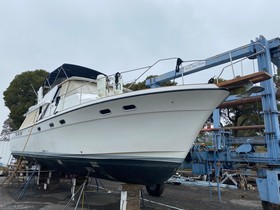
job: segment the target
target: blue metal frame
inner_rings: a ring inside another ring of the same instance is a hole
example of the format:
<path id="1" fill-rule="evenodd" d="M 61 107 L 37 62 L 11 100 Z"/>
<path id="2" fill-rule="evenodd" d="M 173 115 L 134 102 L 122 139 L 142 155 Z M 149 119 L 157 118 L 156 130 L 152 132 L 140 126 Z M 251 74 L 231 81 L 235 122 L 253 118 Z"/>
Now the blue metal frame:
<path id="1" fill-rule="evenodd" d="M 279 139 L 280 135 L 278 115 L 277 104 L 273 79 L 261 82 L 261 86 L 265 88 L 264 92 L 262 95 L 262 102 L 264 118 L 265 130 L 265 134 L 269 159 L 268 164 L 274 164 L 274 162 L 279 165 Z M 257 55 L 257 58 L 259 71 L 266 71 L 269 75 L 273 75 L 271 63 L 271 58 L 268 41 L 263 37 L 259 37 L 261 38 L 257 40 L 265 47 L 265 53 Z"/>
<path id="2" fill-rule="evenodd" d="M 216 163 L 220 162 L 226 165 L 228 163 L 232 164 L 245 162 L 260 163 L 266 164 L 266 167 L 259 170 L 257 181 L 260 197 L 262 201 L 264 201 L 280 205 L 280 148 L 279 144 L 280 136 L 277 102 L 276 100 L 274 83 L 273 78 L 260 83 L 261 86 L 264 87 L 265 91 L 261 93 L 265 127 L 265 140 L 267 148 L 267 153 L 261 153 L 251 152 L 245 153 L 241 153 L 237 151 L 233 151 L 228 148 L 222 147 L 222 131 L 215 131 L 214 135 L 215 147 L 215 151 L 201 151 L 198 147 L 194 147 L 192 153 L 192 158 L 195 162 L 192 167 L 194 171 L 204 172 L 209 165 L 209 163 L 213 163 L 218 172 L 220 168 Z M 259 71 L 264 71 L 273 76 L 272 66 L 271 63 L 274 63 L 280 69 L 280 39 L 276 38 L 268 41 L 262 36 L 261 36 L 249 44 L 226 52 L 185 66 L 180 68 L 178 73 L 176 70 L 171 71 L 146 81 L 146 85 L 150 87 L 157 87 L 162 83 L 176 78 L 204 70 L 232 61 L 246 57 L 253 59 L 257 59 L 258 67 Z M 220 117 L 219 110 L 215 110 L 213 114 L 214 125 L 215 129 L 220 127 Z M 274 168 L 268 169 L 271 165 Z"/>
<path id="3" fill-rule="evenodd" d="M 178 73 L 175 69 L 166 73 L 150 79 L 146 80 L 146 86 L 151 87 L 156 87 L 163 83 L 167 81 L 173 80 L 174 78 L 178 78 L 184 75 L 184 76 L 208 69 L 225 63 L 247 57 L 253 56 L 252 59 L 257 58 L 254 56 L 258 52 L 264 51 L 265 47 L 262 43 L 265 38 L 262 36 L 255 42 L 251 41 L 251 43 L 249 44 L 220 54 L 185 66 L 180 68 Z M 267 47 L 266 49 L 271 51 L 273 59 L 274 57 L 273 61 L 279 68 L 280 64 L 280 59 L 279 61 L 280 51 L 279 47 L 280 45 L 280 38 L 276 38 L 271 40 L 267 41 Z"/>

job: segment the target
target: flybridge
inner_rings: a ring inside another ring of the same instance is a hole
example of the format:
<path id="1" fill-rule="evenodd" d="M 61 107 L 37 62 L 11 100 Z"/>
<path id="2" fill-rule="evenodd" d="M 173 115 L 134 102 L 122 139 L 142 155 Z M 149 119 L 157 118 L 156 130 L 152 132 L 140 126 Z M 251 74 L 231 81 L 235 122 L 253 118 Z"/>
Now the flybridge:
<path id="1" fill-rule="evenodd" d="M 98 75 L 106 75 L 98 71 L 84 67 L 72 64 L 63 64 L 63 65 L 59 67 L 48 75 L 44 83 L 44 87 L 50 87 L 55 85 L 70 77 L 76 76 L 79 77 L 87 78 L 96 80 Z"/>

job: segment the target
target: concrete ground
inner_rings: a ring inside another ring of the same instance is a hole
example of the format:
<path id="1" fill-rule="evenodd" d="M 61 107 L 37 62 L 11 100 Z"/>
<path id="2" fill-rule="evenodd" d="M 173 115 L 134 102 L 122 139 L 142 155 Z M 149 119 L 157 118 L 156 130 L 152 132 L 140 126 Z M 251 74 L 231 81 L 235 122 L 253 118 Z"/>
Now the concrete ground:
<path id="1" fill-rule="evenodd" d="M 212 187 L 212 199 L 210 196 L 210 191 L 208 187 L 199 186 L 184 184 L 179 185 L 167 184 L 164 192 L 161 197 L 150 197 L 145 190 L 144 199 L 141 209 L 145 210 L 156 209 L 165 210 L 170 209 L 181 210 L 179 209 L 202 210 L 206 209 L 211 210 L 221 209 L 226 210 L 255 210 L 262 209 L 257 190 L 241 190 L 225 188 L 221 188 L 221 202 L 218 201 L 218 194 L 216 189 Z M 60 184 L 56 184 L 50 185 L 50 188 L 46 190 L 39 188 L 35 185 L 30 185 L 23 198 L 19 200 L 15 197 L 15 193 L 20 186 L 18 182 L 14 182 L 12 185 L 6 186 L 0 186 L 0 209 L 5 210 L 25 209 L 32 210 L 50 210 L 73 209 L 75 208 L 76 202 L 70 201 L 71 195 L 71 181 L 62 180 Z M 77 209 L 85 209 L 108 210 L 120 209 L 120 198 L 119 183 L 102 180 L 99 186 L 102 186 L 106 189 L 96 191 L 96 187 L 92 186 L 96 183 L 91 183 L 92 185 L 87 187 L 86 192 L 82 195 Z M 0 184 L 3 181 L 4 177 L 0 177 Z M 77 200 L 79 195 L 75 196 Z M 68 206 L 65 205 L 69 202 Z"/>

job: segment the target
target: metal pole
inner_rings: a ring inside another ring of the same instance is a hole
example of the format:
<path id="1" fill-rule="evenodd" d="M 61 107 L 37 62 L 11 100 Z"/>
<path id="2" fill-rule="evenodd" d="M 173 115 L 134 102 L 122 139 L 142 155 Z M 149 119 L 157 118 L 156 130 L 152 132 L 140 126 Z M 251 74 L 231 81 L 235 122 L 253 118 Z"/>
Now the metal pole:
<path id="1" fill-rule="evenodd" d="M 229 52 L 229 56 L 231 64 L 233 76 L 235 79 L 235 74 L 233 64 L 232 55 L 231 57 L 231 52 Z"/>

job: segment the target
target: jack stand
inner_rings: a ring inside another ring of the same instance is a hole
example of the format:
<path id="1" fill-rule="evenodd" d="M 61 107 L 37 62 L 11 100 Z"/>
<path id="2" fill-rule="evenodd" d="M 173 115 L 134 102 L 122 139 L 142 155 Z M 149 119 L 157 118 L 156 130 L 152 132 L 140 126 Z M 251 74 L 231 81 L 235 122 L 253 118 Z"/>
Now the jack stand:
<path id="1" fill-rule="evenodd" d="M 51 170 L 48 174 L 47 183 L 48 184 L 50 184 L 50 181 L 52 174 Z"/>
<path id="2" fill-rule="evenodd" d="M 31 183 L 32 179 L 34 180 L 34 184 L 35 182 L 34 178 L 37 171 L 37 166 L 30 175 L 25 179 L 24 180 L 23 184 L 22 184 L 18 190 L 14 193 L 18 200 L 23 198 L 25 194 L 26 193 L 28 188 Z"/>
<path id="3" fill-rule="evenodd" d="M 72 200 L 73 202 L 75 198 L 75 196 L 80 190 L 80 193 L 77 201 L 75 206 L 75 210 L 78 208 L 78 205 L 82 195 L 84 192 L 84 190 L 88 180 L 88 175 L 85 179 L 84 183 L 80 186 L 76 192 L 74 192 L 75 189 L 74 182 L 76 186 L 76 181 L 75 177 L 73 180 L 72 178 L 73 185 L 71 189 L 71 192 L 73 188 L 73 190 L 71 198 L 63 209 L 64 210 L 65 210 Z"/>
<path id="4" fill-rule="evenodd" d="M 52 175 L 52 173 L 50 170 L 48 173 L 48 177 L 46 181 L 46 183 L 44 183 L 44 190 L 46 190 L 47 189 L 49 184 L 50 184 L 50 180 Z"/>
<path id="5" fill-rule="evenodd" d="M 140 210 L 140 197 L 141 191 L 143 188 L 143 186 L 141 185 L 123 184 L 121 186 L 121 195 L 120 206 L 120 210 Z"/>
<path id="6" fill-rule="evenodd" d="M 76 192 L 75 191 L 76 182 L 76 178 L 73 178 L 72 181 L 73 185 L 71 189 L 72 196 L 71 197 L 71 198 L 63 209 L 64 210 L 65 210 L 70 203 L 70 202 L 75 200 L 75 196 L 80 190 L 80 193 L 77 201 L 75 206 L 75 210 L 77 210 L 79 202 L 80 202 L 81 197 L 84 192 L 84 190 L 88 182 L 88 178 L 90 173 L 90 171 L 89 171 L 87 176 L 86 176 L 84 181 L 82 185 L 80 186 Z"/>
<path id="7" fill-rule="evenodd" d="M 38 170 L 37 181 L 36 183 L 38 187 L 40 183 L 40 181 L 41 169 L 41 165 L 38 164 L 37 166 Z"/>
<path id="8" fill-rule="evenodd" d="M 49 184 L 50 186 L 50 181 L 52 176 L 52 172 L 54 171 L 46 170 L 47 171 L 41 170 L 41 165 L 37 164 L 37 179 L 36 183 L 38 187 L 40 183 L 40 179 L 41 180 L 45 177 L 44 174 L 47 173 L 48 173 L 48 175 L 46 179 L 46 182 L 43 183 L 43 189 L 46 190 L 47 190 L 48 186 Z"/>
<path id="9" fill-rule="evenodd" d="M 74 201 L 75 199 L 75 192 L 76 182 L 76 178 L 72 178 L 72 182 L 71 193 L 71 200 Z"/>

